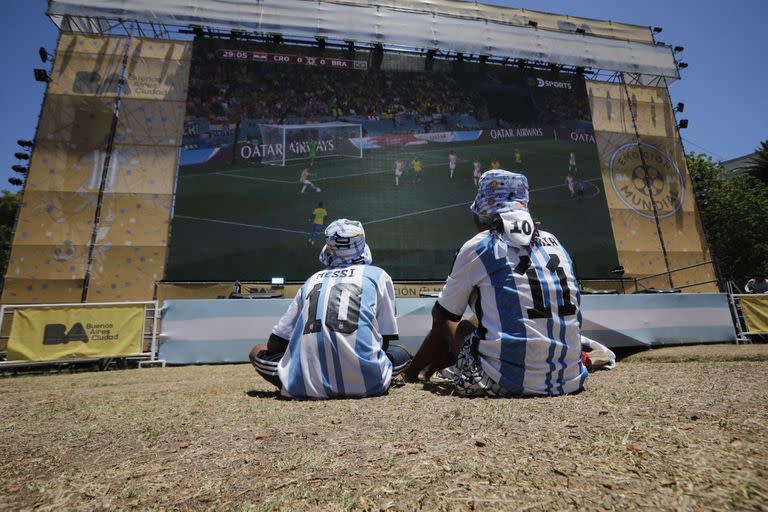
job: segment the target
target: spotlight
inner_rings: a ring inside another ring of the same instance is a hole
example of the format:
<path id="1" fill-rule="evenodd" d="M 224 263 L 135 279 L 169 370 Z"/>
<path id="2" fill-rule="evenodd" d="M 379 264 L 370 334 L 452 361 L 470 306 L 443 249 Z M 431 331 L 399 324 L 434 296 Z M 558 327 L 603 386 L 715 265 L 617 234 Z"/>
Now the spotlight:
<path id="1" fill-rule="evenodd" d="M 23 160 L 29 160 L 29 154 L 21 152 L 18 152 L 13 155 L 18 159 Z"/>
<path id="2" fill-rule="evenodd" d="M 16 186 L 20 186 L 24 183 L 23 182 L 21 179 L 15 177 L 12 177 L 8 179 L 8 182 L 12 185 Z"/>
<path id="3" fill-rule="evenodd" d="M 677 112 L 682 113 L 684 110 L 685 105 L 681 102 L 678 102 L 675 109 Z"/>
<path id="4" fill-rule="evenodd" d="M 653 27 L 653 32 L 659 34 L 657 33 L 661 33 L 663 30 L 663 28 L 661 27 L 655 26 L 657 27 Z"/>
<path id="5" fill-rule="evenodd" d="M 678 125 L 679 128 L 682 129 L 686 129 L 688 126 L 688 119 L 681 119 Z"/>
<path id="6" fill-rule="evenodd" d="M 581 34 L 586 34 L 586 30 L 583 28 L 576 28 L 575 31 L 576 33 Z"/>
<path id="7" fill-rule="evenodd" d="M 28 168 L 20 165 L 13 165 L 12 168 L 13 171 L 18 173 L 21 174 L 25 174 L 28 172 Z"/>
<path id="8" fill-rule="evenodd" d="M 688 63 L 684 62 L 679 62 L 678 64 L 678 68 L 680 69 L 684 69 L 688 67 Z"/>
<path id="9" fill-rule="evenodd" d="M 538 22 L 531 20 L 529 20 L 528 23 L 529 26 L 535 28 L 539 27 L 538 26 Z"/>
<path id="10" fill-rule="evenodd" d="M 34 70 L 34 76 L 36 81 L 43 82 L 49 82 L 50 78 L 46 70 L 37 68 L 35 69 Z"/>
<path id="11" fill-rule="evenodd" d="M 683 46 L 675 46 L 673 49 L 673 51 L 677 53 L 685 51 Z"/>
<path id="12" fill-rule="evenodd" d="M 19 146 L 27 148 L 32 148 L 34 145 L 33 141 L 25 140 L 18 140 L 17 143 Z"/>
<path id="13" fill-rule="evenodd" d="M 42 62 L 45 63 L 48 61 L 49 56 L 47 51 L 44 47 L 40 47 L 39 50 L 39 55 Z"/>

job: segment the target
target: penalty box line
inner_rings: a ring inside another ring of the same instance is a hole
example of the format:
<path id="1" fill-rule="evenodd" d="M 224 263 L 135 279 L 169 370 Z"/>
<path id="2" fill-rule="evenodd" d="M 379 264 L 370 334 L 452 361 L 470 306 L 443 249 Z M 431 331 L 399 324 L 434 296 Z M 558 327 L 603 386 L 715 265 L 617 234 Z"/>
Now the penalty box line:
<path id="1" fill-rule="evenodd" d="M 290 229 L 244 223 L 207 218 L 179 215 L 175 215 L 174 218 L 178 218 L 192 220 L 257 229 L 260 229 L 306 235 L 310 235 L 310 232 Z M 425 214 L 470 204 L 473 201 L 466 201 L 429 209 L 416 211 L 386 218 L 371 220 L 363 222 L 364 226 L 379 223 Z M 536 192 L 553 189 L 567 186 L 563 184 L 554 185 L 530 190 L 530 192 Z M 601 178 L 595 178 L 584 181 L 589 182 L 603 179 Z M 595 186 L 598 191 L 599 195 L 599 187 Z M 595 197 L 596 195 L 589 197 Z"/>
<path id="2" fill-rule="evenodd" d="M 252 180 L 288 184 L 297 183 L 297 180 L 281 180 L 273 178 L 254 177 L 242 175 L 237 173 L 243 171 L 250 171 L 255 168 L 245 167 L 239 168 L 227 171 L 219 171 L 208 174 L 199 174 L 184 176 L 185 177 L 205 176 L 212 174 Z M 391 169 L 389 170 L 375 171 L 363 173 L 318 178 L 310 181 L 322 181 L 367 175 L 384 174 L 395 171 Z M 491 147 L 499 145 L 501 143 L 488 143 L 486 144 L 477 144 L 464 146 L 471 148 Z M 444 148 L 432 148 L 422 150 L 418 153 L 435 153 L 439 152 L 443 153 L 447 150 Z M 442 163 L 424 164 L 423 168 L 439 167 L 448 166 L 448 162 Z M 547 140 L 534 140 L 525 142 L 519 145 L 535 143 L 548 143 L 553 141 Z M 538 154 L 542 151 L 528 148 L 525 152 L 530 153 Z M 297 171 L 303 165 L 297 165 L 296 167 Z M 468 163 L 468 160 L 464 160 L 463 163 Z"/>
<path id="3" fill-rule="evenodd" d="M 240 169 L 237 170 L 216 172 L 211 174 L 234 178 L 256 181 L 272 182 L 276 183 L 302 185 L 298 180 L 289 181 L 287 180 L 281 180 L 270 178 L 247 176 L 236 174 Z M 391 173 L 394 174 L 394 170 L 385 170 L 381 171 L 373 171 L 369 172 L 317 178 L 311 179 L 312 183 L 317 182 L 341 179 L 353 177 Z M 438 163 L 440 164 L 431 164 L 423 165 L 423 168 L 438 167 L 444 166 L 447 168 L 447 164 Z M 410 172 L 413 173 L 412 169 Z"/>
<path id="4" fill-rule="evenodd" d="M 471 201 L 463 201 L 465 202 L 456 203 L 440 207 L 403 214 L 382 219 L 370 220 L 362 223 L 364 226 L 413 216 L 419 215 L 470 204 L 473 202 Z M 564 184 L 559 184 L 550 186 L 542 187 L 536 189 L 532 189 L 528 192 L 538 192 L 567 186 Z M 584 182 L 590 182 L 598 180 L 602 180 L 603 177 L 586 180 Z M 590 197 L 595 197 L 600 191 L 599 187 L 593 185 L 597 190 L 597 194 Z"/>

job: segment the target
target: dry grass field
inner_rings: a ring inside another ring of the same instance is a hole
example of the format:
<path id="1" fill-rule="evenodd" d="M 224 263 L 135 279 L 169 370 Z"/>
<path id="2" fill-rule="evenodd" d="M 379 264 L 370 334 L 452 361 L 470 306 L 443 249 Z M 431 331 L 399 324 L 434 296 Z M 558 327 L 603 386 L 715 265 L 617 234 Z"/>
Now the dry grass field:
<path id="1" fill-rule="evenodd" d="M 370 399 L 305 402 L 282 401 L 245 365 L 22 375 L 0 377 L 0 510 L 134 509 L 185 510 L 656 510 L 768 510 L 768 345 L 670 348 L 636 354 L 621 361 L 615 370 L 591 375 L 586 392 L 562 398 L 499 400 L 450 397 L 440 385 L 396 385 L 387 396 Z"/>

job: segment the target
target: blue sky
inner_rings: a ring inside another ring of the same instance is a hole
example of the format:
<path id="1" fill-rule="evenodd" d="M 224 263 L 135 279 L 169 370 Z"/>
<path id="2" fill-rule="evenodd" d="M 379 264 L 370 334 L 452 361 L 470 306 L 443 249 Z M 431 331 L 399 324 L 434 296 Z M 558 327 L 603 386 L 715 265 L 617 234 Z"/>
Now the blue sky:
<path id="1" fill-rule="evenodd" d="M 489 2 L 508 6 L 644 25 L 664 27 L 658 39 L 666 43 L 686 47 L 681 59 L 691 64 L 682 73 L 682 79 L 670 87 L 673 102 L 685 102 L 685 113 L 678 117 L 690 119 L 689 129 L 682 131 L 686 151 L 704 151 L 719 159 L 729 159 L 752 152 L 762 140 L 768 139 L 768 68 L 764 64 L 768 50 L 768 31 L 764 25 L 768 17 L 768 0 L 733 0 L 729 2 L 710 0 L 644 0 L 637 2 L 622 0 L 521 0 L 510 2 Z M 41 45 L 53 52 L 58 30 L 44 14 L 47 2 L 43 0 L 3 0 L 0 4 L 2 62 L 3 78 L 0 82 L 0 111 L 4 119 L 0 126 L 0 188 L 16 189 L 7 183 L 7 178 L 14 175 L 10 167 L 17 163 L 13 153 L 18 152 L 17 139 L 33 139 L 46 86 L 33 80 L 33 68 L 46 66 L 39 61 L 38 49 Z"/>

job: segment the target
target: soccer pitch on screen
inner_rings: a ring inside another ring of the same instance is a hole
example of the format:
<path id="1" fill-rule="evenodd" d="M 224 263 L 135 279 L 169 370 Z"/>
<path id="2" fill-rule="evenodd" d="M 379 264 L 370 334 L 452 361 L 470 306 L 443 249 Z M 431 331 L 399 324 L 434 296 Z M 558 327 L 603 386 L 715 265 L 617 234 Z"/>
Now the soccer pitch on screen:
<path id="1" fill-rule="evenodd" d="M 580 277 L 605 277 L 618 263 L 604 193 L 596 148 L 593 144 L 548 140 L 516 140 L 500 142 L 439 143 L 365 150 L 362 158 L 336 157 L 313 161 L 310 179 L 321 191 L 307 187 L 303 194 L 299 178 L 303 169 L 311 164 L 308 159 L 281 166 L 208 163 L 180 168 L 166 280 L 259 280 L 279 276 L 300 282 L 322 267 L 317 258 L 324 241 L 322 231 L 313 245 L 309 242 L 313 211 L 321 201 L 328 213 L 324 225 L 337 218 L 362 220 L 375 262 L 398 280 L 443 279 L 448 275 L 456 250 L 477 232 L 469 208 L 475 194 L 472 171 L 474 159 L 479 159 L 485 172 L 493 160 L 499 160 L 502 169 L 524 172 L 529 179 L 532 215 L 542 223 L 540 228 L 556 235 L 574 257 Z M 572 196 L 565 182 L 571 152 L 575 153 L 578 166 L 577 179 L 584 182 L 583 193 Z M 405 160 L 406 168 L 399 185 L 395 185 L 394 161 Z M 451 180 L 448 161 L 451 150 L 458 155 L 456 174 Z M 414 173 L 410 162 L 418 156 L 424 166 L 419 179 Z M 515 152 L 519 151 L 522 162 L 516 163 Z"/>

